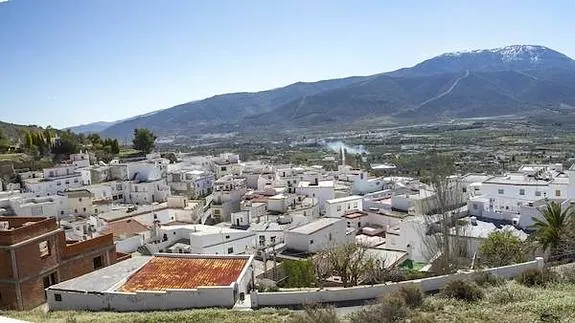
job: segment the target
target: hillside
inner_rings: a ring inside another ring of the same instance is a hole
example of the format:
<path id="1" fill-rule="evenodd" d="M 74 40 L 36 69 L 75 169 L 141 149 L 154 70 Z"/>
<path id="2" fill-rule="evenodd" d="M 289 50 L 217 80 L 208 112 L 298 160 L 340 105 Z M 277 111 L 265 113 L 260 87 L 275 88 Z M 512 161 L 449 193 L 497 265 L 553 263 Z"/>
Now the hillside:
<path id="1" fill-rule="evenodd" d="M 307 83 L 297 83 L 281 88 L 261 92 L 226 94 L 184 104 L 154 113 L 119 122 L 102 131 L 104 135 L 124 138 L 130 136 L 134 128 L 146 127 L 161 135 L 181 135 L 211 132 L 227 132 L 238 131 L 257 132 L 267 129 L 275 131 L 297 127 L 310 128 L 320 126 L 360 124 L 368 120 L 372 124 L 378 120 L 383 119 L 400 124 L 475 117 L 486 117 L 515 114 L 526 115 L 537 115 L 546 109 L 561 108 L 569 114 L 575 112 L 575 61 L 556 51 L 542 46 L 516 45 L 495 49 L 442 54 L 411 67 L 376 75 Z"/>
<path id="2" fill-rule="evenodd" d="M 111 122 L 99 121 L 100 122 L 95 122 L 67 128 L 73 132 L 78 134 L 82 133 L 86 134 L 93 133 L 98 133 L 115 124 L 115 122 Z"/>
<path id="3" fill-rule="evenodd" d="M 350 78 L 323 81 L 312 83 L 296 83 L 282 88 L 253 93 L 238 93 L 219 95 L 203 100 L 190 102 L 155 113 L 129 119 L 118 123 L 102 131 L 102 135 L 124 138 L 132 135 L 133 129 L 142 127 L 149 128 L 160 135 L 210 132 L 227 132 L 237 130 L 242 124 L 245 118 L 269 112 L 299 98 L 350 85 L 363 80 L 363 77 L 352 77 Z"/>
<path id="4" fill-rule="evenodd" d="M 486 288 L 484 300 L 472 303 L 434 296 L 427 297 L 423 305 L 412 313 L 412 322 L 552 322 L 572 322 L 575 318 L 575 284 L 556 284 L 543 288 L 539 287 L 531 288 L 525 287 L 513 282 L 508 282 L 504 285 Z M 285 310 L 267 309 L 252 311 L 234 311 L 222 309 L 200 309 L 196 310 L 138 313 L 88 312 L 46 312 L 39 310 L 16 312 L 0 311 L 0 316 L 4 316 L 34 322 L 179 322 L 243 322 L 247 323 L 256 322 L 288 322 L 293 323 L 302 321 L 295 312 Z M 335 310 L 340 317 L 344 317 L 360 308 Z M 365 321 L 361 323 L 388 322 L 384 320 Z M 347 322 L 334 319 L 324 322 Z"/>
<path id="5" fill-rule="evenodd" d="M 21 125 L 4 122 L 0 121 L 0 130 L 4 136 L 9 139 L 12 143 L 16 143 L 24 137 L 25 133 L 29 131 L 36 132 L 43 130 L 42 128 L 35 125 Z"/>

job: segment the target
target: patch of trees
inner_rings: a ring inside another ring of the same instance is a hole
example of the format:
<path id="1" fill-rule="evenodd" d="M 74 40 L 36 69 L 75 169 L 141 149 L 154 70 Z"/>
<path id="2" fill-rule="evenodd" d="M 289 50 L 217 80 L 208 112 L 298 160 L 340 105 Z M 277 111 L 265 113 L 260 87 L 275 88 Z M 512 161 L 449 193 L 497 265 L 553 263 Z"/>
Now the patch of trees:
<path id="1" fill-rule="evenodd" d="M 147 154 L 153 151 L 155 147 L 155 141 L 157 138 L 149 129 L 143 128 L 136 128 L 134 131 L 133 148 Z"/>

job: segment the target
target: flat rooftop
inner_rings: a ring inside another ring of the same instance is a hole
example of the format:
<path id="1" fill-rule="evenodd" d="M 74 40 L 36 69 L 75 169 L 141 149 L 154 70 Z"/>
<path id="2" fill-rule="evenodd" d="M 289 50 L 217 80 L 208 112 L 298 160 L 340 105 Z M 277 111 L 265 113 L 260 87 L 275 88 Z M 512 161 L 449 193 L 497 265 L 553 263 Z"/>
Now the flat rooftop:
<path id="1" fill-rule="evenodd" d="M 346 202 L 358 200 L 361 200 L 362 198 L 361 196 L 353 195 L 351 196 L 344 197 L 333 199 L 327 200 L 326 203 L 329 204 Z"/>
<path id="2" fill-rule="evenodd" d="M 533 177 L 526 176 L 520 173 L 511 173 L 504 176 L 496 176 L 489 179 L 483 182 L 485 184 L 496 184 L 509 185 L 530 186 L 547 186 L 551 181 L 539 180 Z"/>
<path id="3" fill-rule="evenodd" d="M 332 181 L 318 181 L 318 183 L 316 186 L 313 182 L 305 181 L 301 181 L 300 183 L 299 181 L 298 187 L 334 187 L 334 182 Z"/>
<path id="4" fill-rule="evenodd" d="M 311 234 L 325 228 L 330 226 L 343 220 L 339 218 L 321 218 L 317 220 L 296 228 L 290 230 L 290 232 L 304 234 Z"/>
<path id="5" fill-rule="evenodd" d="M 120 291 L 128 292 L 143 291 L 164 291 L 170 289 L 194 289 L 201 286 L 229 286 L 238 279 L 242 271 L 249 261 L 249 258 L 203 258 L 169 257 L 159 256 L 153 258 L 128 279 L 124 285 L 119 288 Z"/>

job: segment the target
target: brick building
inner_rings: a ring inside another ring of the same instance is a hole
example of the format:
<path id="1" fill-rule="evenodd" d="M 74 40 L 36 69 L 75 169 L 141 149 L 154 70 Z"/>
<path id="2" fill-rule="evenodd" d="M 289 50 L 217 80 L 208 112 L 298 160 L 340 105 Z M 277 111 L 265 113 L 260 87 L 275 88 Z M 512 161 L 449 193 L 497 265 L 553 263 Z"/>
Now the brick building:
<path id="1" fill-rule="evenodd" d="M 37 217 L 14 217 L 0 216 L 0 309 L 28 310 L 36 307 L 46 302 L 45 288 L 57 283 L 80 276 L 100 268 L 116 263 L 116 253 L 112 234 L 100 236 L 96 238 L 83 241 L 67 241 L 64 232 L 59 226 L 55 218 Z"/>

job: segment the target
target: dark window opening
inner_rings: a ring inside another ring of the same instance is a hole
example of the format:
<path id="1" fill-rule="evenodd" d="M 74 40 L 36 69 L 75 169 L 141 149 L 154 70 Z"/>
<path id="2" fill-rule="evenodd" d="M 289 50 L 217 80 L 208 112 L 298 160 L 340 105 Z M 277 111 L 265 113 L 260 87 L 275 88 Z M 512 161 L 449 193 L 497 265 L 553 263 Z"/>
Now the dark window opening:
<path id="1" fill-rule="evenodd" d="M 93 259 L 93 263 L 94 269 L 98 269 L 103 267 L 103 265 L 102 256 L 98 256 L 94 258 Z"/>
<path id="2" fill-rule="evenodd" d="M 62 297 L 61 294 L 54 294 L 54 297 L 55 301 L 61 302 L 62 301 Z"/>

